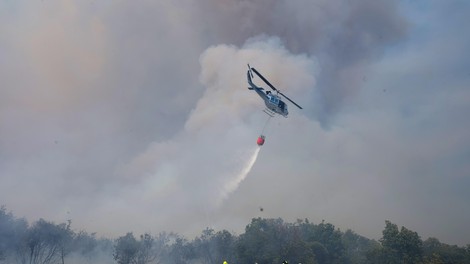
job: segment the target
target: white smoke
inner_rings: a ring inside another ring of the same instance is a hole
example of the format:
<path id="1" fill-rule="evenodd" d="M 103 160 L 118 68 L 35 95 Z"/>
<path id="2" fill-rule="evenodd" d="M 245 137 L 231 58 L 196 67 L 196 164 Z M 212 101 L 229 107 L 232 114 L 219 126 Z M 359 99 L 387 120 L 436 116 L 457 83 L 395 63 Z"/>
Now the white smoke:
<path id="1" fill-rule="evenodd" d="M 152 208 L 157 212 L 151 220 L 165 226 L 167 230 L 173 228 L 180 230 L 187 228 L 185 219 L 191 218 L 194 223 L 201 215 L 201 204 L 204 210 L 214 212 L 238 187 L 249 174 L 257 159 L 260 149 L 256 144 L 256 140 L 266 120 L 267 116 L 261 111 L 264 107 L 264 102 L 253 92 L 247 89 L 246 64 L 250 63 L 255 66 L 273 82 L 282 87 L 288 87 L 290 95 L 301 99 L 300 93 L 311 93 L 315 82 L 313 75 L 314 64 L 312 59 L 304 55 L 292 55 L 285 49 L 277 38 L 266 38 L 262 37 L 250 41 L 240 49 L 234 46 L 221 45 L 210 47 L 200 57 L 201 69 L 200 81 L 206 88 L 203 96 L 199 99 L 195 108 L 190 114 L 183 129 L 170 140 L 154 143 L 144 152 L 131 161 L 128 165 L 121 169 L 121 184 L 132 186 L 130 191 L 125 187 L 126 193 L 119 193 L 120 202 L 127 203 L 127 208 L 120 208 L 123 213 L 136 212 Z M 115 203 L 114 197 L 101 210 Z M 134 201 L 144 200 L 140 209 Z M 197 231 L 203 227 L 198 225 Z M 177 219 L 183 219 L 180 223 Z"/>

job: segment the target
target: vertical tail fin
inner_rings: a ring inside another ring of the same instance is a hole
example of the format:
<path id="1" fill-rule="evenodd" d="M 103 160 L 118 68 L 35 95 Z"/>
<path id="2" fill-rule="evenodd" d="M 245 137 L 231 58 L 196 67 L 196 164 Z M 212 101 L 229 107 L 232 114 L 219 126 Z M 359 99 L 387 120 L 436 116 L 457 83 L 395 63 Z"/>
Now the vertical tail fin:
<path id="1" fill-rule="evenodd" d="M 250 90 L 253 90 L 253 87 L 254 85 L 252 81 L 253 75 L 251 68 L 249 64 L 247 64 L 248 68 L 247 74 L 247 78 L 248 84 L 251 86 L 247 88 Z"/>
<path id="2" fill-rule="evenodd" d="M 249 73 L 250 73 L 252 79 L 254 77 L 250 66 L 251 65 L 247 64 Z"/>

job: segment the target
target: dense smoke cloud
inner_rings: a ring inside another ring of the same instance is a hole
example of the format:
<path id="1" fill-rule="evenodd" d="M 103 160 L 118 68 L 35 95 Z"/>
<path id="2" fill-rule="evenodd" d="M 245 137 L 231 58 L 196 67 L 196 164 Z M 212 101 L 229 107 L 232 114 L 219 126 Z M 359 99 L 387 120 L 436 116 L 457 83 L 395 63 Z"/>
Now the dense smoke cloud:
<path id="1" fill-rule="evenodd" d="M 368 65 L 379 58 L 387 46 L 400 41 L 406 36 L 407 24 L 404 18 L 399 14 L 396 2 L 392 1 L 375 1 L 371 0 L 359 1 L 297 1 L 293 2 L 283 1 L 215 1 L 210 0 L 201 2 L 200 13 L 210 12 L 210 16 L 200 14 L 205 24 L 208 33 L 216 42 L 241 44 L 250 37 L 262 34 L 278 36 L 289 50 L 295 53 L 305 53 L 317 56 L 321 69 L 321 75 L 319 75 L 318 98 L 315 111 L 309 114 L 320 120 L 326 126 L 328 121 L 341 107 L 346 100 L 357 93 L 368 70 Z"/>
<path id="2" fill-rule="evenodd" d="M 154 206 L 160 210 L 150 214 L 149 220 L 158 226 L 170 226 L 178 230 L 184 229 L 189 218 L 205 218 L 205 213 L 215 211 L 230 194 L 236 190 L 254 164 L 259 151 L 255 141 L 267 117 L 261 113 L 261 100 L 252 92 L 247 90 L 245 62 L 250 61 L 256 62 L 260 67 L 270 65 L 266 75 L 276 76 L 273 80 L 281 84 L 294 84 L 291 93 L 295 95 L 306 93 L 314 87 L 314 78 L 311 74 L 314 62 L 306 56 L 292 55 L 282 46 L 277 38 L 251 40 L 241 48 L 233 46 L 221 45 L 208 48 L 200 58 L 202 72 L 200 78 L 202 85 L 207 88 L 186 121 L 184 128 L 168 140 L 151 144 L 149 148 L 120 170 L 121 182 L 116 188 L 123 191 L 118 193 L 116 197 L 110 197 L 110 204 L 99 210 L 103 210 L 117 199 L 122 200 L 120 204 L 126 207 L 119 211 L 126 215 L 131 210 L 137 215 L 146 213 L 149 207 Z M 106 228 L 111 228 L 122 223 L 115 221 Z M 128 198 L 128 185 L 135 189 Z M 137 206 L 134 201 L 143 199 L 143 204 Z M 296 81 L 289 81 L 293 75 Z M 246 78 L 236 78 L 242 75 Z M 310 102 L 304 100 L 305 105 Z"/>
<path id="3" fill-rule="evenodd" d="M 468 83 L 466 47 L 468 43 L 460 27 L 468 22 L 465 2 L 361 0 L 241 1 L 80 1 L 2 1 L 0 7 L 0 201 L 16 214 L 33 220 L 41 217 L 56 221 L 71 219 L 76 227 L 111 235 L 132 231 L 174 230 L 193 234 L 210 225 L 239 230 L 254 216 L 258 216 L 258 206 L 266 206 L 265 215 L 293 220 L 297 217 L 323 218 L 344 228 L 351 228 L 371 237 L 380 235 L 385 218 L 424 234 L 434 235 L 463 243 L 466 234 L 454 229 L 438 228 L 439 219 L 429 219 L 428 214 L 456 216 L 453 226 L 459 227 L 470 220 L 465 208 L 468 167 L 468 127 L 464 113 L 468 112 Z M 250 174 L 241 182 L 239 175 L 256 151 L 255 141 L 265 122 L 262 102 L 253 92 L 246 89 L 246 63 L 258 69 L 275 85 L 305 108 L 301 112 L 291 105 L 289 119 L 277 118 L 267 126 L 267 139 Z M 439 190 L 431 196 L 427 190 Z M 439 204 L 439 210 L 429 204 Z"/>

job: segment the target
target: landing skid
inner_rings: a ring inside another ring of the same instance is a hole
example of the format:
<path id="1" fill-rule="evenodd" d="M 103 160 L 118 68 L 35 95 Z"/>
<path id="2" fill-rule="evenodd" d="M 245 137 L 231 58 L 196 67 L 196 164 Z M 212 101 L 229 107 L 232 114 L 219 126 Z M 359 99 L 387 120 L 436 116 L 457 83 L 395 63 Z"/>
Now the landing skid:
<path id="1" fill-rule="evenodd" d="M 271 117 L 274 117 L 275 114 L 276 113 L 271 110 L 267 108 L 266 108 L 262 111 Z"/>

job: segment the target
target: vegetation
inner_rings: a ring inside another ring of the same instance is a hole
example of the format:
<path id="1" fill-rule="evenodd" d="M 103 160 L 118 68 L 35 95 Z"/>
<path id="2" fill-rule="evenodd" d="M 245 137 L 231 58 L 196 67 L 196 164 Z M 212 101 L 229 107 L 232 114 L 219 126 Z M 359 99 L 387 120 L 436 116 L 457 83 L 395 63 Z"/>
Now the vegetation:
<path id="1" fill-rule="evenodd" d="M 396 224 L 386 220 L 382 238 L 378 241 L 372 240 L 357 234 L 350 230 L 342 232 L 331 224 L 323 221 L 317 225 L 306 220 L 299 220 L 294 223 L 287 223 L 280 219 L 272 219 L 254 218 L 246 227 L 244 233 L 236 235 L 225 230 L 217 231 L 210 229 L 203 230 L 201 235 L 190 241 L 175 233 L 161 233 L 155 236 L 148 234 L 141 235 L 136 238 L 133 233 L 128 233 L 113 241 L 108 239 L 97 239 L 94 234 L 89 234 L 83 231 L 76 232 L 71 229 L 71 222 L 57 224 L 41 219 L 31 224 L 23 219 L 17 219 L 2 206 L 0 212 L 0 263 L 42 264 L 91 263 L 145 264 L 149 263 L 170 264 L 185 264 L 196 263 L 221 264 L 225 259 L 229 263 L 282 263 L 285 259 L 292 263 L 316 264 L 329 263 L 384 263 L 388 264 L 399 263 L 419 263 L 426 264 L 449 263 L 470 263 L 470 245 L 463 247 L 445 244 L 434 238 L 429 238 L 423 241 L 417 233 L 404 227 L 399 228 Z"/>

